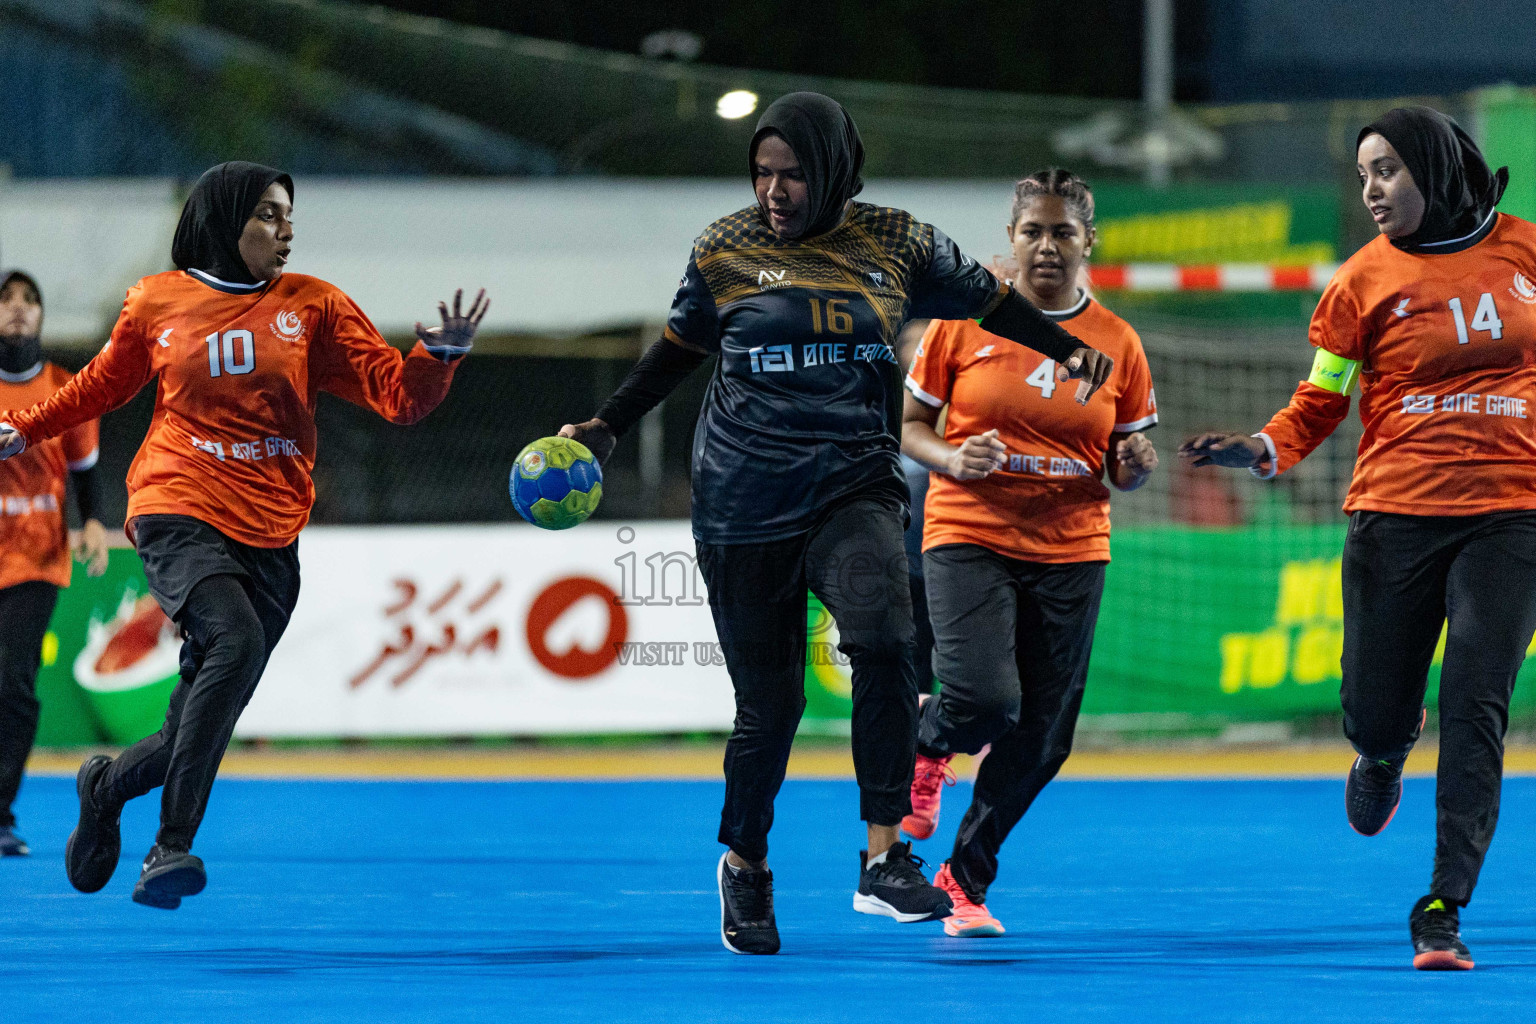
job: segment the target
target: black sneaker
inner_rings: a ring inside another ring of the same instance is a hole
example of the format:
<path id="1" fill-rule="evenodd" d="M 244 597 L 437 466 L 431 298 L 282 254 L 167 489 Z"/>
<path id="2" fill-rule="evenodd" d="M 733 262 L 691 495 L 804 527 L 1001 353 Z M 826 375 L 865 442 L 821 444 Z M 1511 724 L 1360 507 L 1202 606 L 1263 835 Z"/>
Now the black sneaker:
<path id="1" fill-rule="evenodd" d="M 16 834 L 12 826 L 2 826 L 0 830 L 0 857 L 18 857 L 30 855 L 30 849 L 25 840 Z"/>
<path id="2" fill-rule="evenodd" d="M 716 869 L 721 909 L 721 939 L 726 948 L 735 953 L 769 955 L 778 953 L 780 940 L 776 926 L 773 905 L 772 874 L 770 870 L 734 869 L 728 864 L 727 854 L 723 854 Z"/>
<path id="3" fill-rule="evenodd" d="M 1410 933 L 1415 953 L 1412 965 L 1419 970 L 1469 970 L 1475 967 L 1470 952 L 1462 941 L 1459 932 L 1459 911 L 1456 904 L 1431 894 L 1423 897 L 1414 905 L 1409 918 Z"/>
<path id="4" fill-rule="evenodd" d="M 100 754 L 85 760 L 77 774 L 77 790 L 80 806 L 79 820 L 66 845 L 65 864 L 69 880 L 76 889 L 85 893 L 93 893 L 103 888 L 111 878 L 118 863 L 120 852 L 119 820 L 122 805 L 109 805 L 99 802 L 95 790 L 99 778 L 111 763 L 111 758 Z"/>
<path id="5" fill-rule="evenodd" d="M 1377 761 L 1358 756 L 1348 775 L 1345 794 L 1347 815 L 1350 826 L 1360 835 L 1369 837 L 1379 834 L 1390 822 L 1399 806 L 1402 794 L 1402 775 L 1405 759 Z"/>
<path id="6" fill-rule="evenodd" d="M 183 897 L 199 894 L 206 885 L 206 872 L 202 860 L 186 851 L 177 851 L 155 844 L 144 863 L 143 871 L 132 895 L 133 902 L 162 909 L 177 909 Z"/>
<path id="7" fill-rule="evenodd" d="M 890 848 L 882 862 L 871 865 L 867 864 L 867 851 L 860 851 L 861 872 L 858 887 L 853 899 L 853 909 L 863 913 L 887 916 L 904 923 L 943 919 L 949 916 L 953 908 L 950 897 L 942 890 L 931 885 L 921 870 L 926 862 L 911 853 L 910 843 L 897 843 Z"/>

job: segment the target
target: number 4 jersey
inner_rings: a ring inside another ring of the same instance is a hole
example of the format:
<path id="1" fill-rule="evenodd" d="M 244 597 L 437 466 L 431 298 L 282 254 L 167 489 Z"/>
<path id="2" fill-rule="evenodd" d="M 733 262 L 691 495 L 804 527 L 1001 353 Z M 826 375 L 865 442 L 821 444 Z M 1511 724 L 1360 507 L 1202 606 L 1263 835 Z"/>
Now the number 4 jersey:
<path id="1" fill-rule="evenodd" d="M 1421 515 L 1470 515 L 1536 507 L 1536 225 L 1503 213 L 1486 237 L 1460 252 L 1407 254 L 1378 236 L 1343 265 L 1325 290 L 1311 322 L 1310 339 L 1320 351 L 1311 380 L 1302 382 L 1289 404 L 1261 432 L 1274 449 L 1269 475 L 1289 468 L 1320 444 L 1347 415 L 1349 382 L 1357 363 L 1361 385 L 1360 412 L 1364 431 L 1344 508 Z"/>
<path id="2" fill-rule="evenodd" d="M 32 446 L 125 403 L 148 381 L 158 376 L 158 393 L 150 429 L 129 471 L 128 519 L 145 514 L 170 513 L 198 518 L 238 542 L 259 547 L 283 547 L 293 541 L 308 519 L 314 495 L 311 473 L 316 451 L 314 412 L 318 392 L 327 391 L 402 424 L 424 418 L 446 395 L 454 370 L 418 343 L 407 357 L 390 346 L 351 299 L 334 286 L 312 277 L 286 273 L 261 286 L 231 285 L 195 271 L 174 271 L 146 277 L 130 289 L 109 343 L 85 368 L 45 402 L 9 419 Z"/>
<path id="3" fill-rule="evenodd" d="M 926 502 L 923 550 L 954 543 L 978 544 L 1011 558 L 1051 563 L 1108 560 L 1110 556 L 1109 492 L 1103 482 L 1104 462 L 1112 435 L 1144 431 L 1158 422 L 1150 370 L 1139 338 L 1131 326 L 1085 294 L 1070 309 L 1046 314 L 1087 344 L 1115 360 L 1112 374 L 1084 407 L 1075 401 L 1079 381 L 1057 382 L 1055 361 L 992 335 L 970 320 L 932 322 L 926 331 L 905 384 L 916 399 L 936 409 L 949 404 L 943 437 L 952 447 L 994 428 L 1007 449 L 1007 461 L 988 477 L 968 482 L 933 473 Z"/>

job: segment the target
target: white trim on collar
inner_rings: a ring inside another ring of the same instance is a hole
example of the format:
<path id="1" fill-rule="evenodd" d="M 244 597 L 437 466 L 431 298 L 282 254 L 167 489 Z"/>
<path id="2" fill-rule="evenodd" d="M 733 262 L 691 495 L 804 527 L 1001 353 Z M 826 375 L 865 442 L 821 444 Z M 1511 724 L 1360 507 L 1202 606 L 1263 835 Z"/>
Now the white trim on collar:
<path id="1" fill-rule="evenodd" d="M 9 383 L 24 383 L 36 377 L 42 371 L 44 361 L 40 360 L 30 368 L 16 373 L 0 370 L 0 380 Z"/>
<path id="2" fill-rule="evenodd" d="M 1078 314 L 1084 310 L 1091 297 L 1085 289 L 1079 289 L 1080 299 L 1073 305 L 1063 310 L 1040 310 L 1044 315 L 1056 319 L 1063 319 Z"/>
<path id="3" fill-rule="evenodd" d="M 1487 217 L 1472 231 L 1458 238 L 1433 242 L 1418 243 L 1420 249 L 1452 245 L 1465 241 L 1474 237 L 1488 225 L 1491 219 L 1497 215 L 1497 209 L 1491 210 Z"/>
<path id="4" fill-rule="evenodd" d="M 250 284 L 231 282 L 223 280 L 196 268 L 189 268 L 186 272 L 209 284 L 222 288 L 241 291 L 256 291 L 266 286 L 266 281 Z"/>

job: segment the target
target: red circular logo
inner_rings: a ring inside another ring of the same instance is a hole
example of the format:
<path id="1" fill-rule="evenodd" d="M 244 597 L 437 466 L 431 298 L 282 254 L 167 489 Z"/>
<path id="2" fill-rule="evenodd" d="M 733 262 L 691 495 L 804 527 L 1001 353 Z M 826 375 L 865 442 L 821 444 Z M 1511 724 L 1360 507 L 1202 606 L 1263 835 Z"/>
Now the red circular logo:
<path id="1" fill-rule="evenodd" d="M 617 660 L 619 647 L 627 640 L 627 611 L 618 601 L 618 595 L 602 581 L 588 577 L 567 577 L 550 584 L 534 600 L 528 613 L 526 634 L 530 649 L 540 664 L 553 674 L 572 680 L 584 680 L 603 671 Z M 561 655 L 551 651 L 546 642 L 548 630 L 560 616 L 579 601 L 592 596 L 601 598 L 608 615 L 607 635 L 597 650 L 589 651 L 577 645 Z"/>

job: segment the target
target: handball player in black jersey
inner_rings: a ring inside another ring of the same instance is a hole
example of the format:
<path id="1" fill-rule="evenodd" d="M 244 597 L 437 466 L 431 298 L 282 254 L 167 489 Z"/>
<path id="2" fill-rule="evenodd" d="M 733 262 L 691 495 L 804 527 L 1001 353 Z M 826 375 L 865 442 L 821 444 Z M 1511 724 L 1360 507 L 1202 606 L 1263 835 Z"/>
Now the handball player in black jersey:
<path id="1" fill-rule="evenodd" d="M 854 909 L 906 922 L 943 919 L 952 909 L 948 895 L 930 885 L 908 844 L 898 842 L 914 767 L 917 684 L 910 654 L 914 631 L 903 538 L 909 496 L 899 463 L 901 374 L 893 348 L 899 327 L 910 317 L 981 318 L 987 330 L 1058 360 L 1062 380 L 1079 377 L 1082 402 L 1109 376 L 1113 360 L 1081 344 L 934 229 L 903 211 L 856 202 L 864 153 L 855 125 L 839 103 L 817 93 L 793 93 L 764 111 L 748 153 L 757 202 L 708 226 L 695 243 L 663 334 L 593 419 L 561 429 L 605 459 L 621 435 L 711 355 L 719 355 L 698 421 L 692 453 L 692 522 L 700 566 L 736 699 L 737 715 L 725 756 L 726 793 L 718 839 L 728 847 L 717 867 L 724 945 L 738 954 L 778 952 L 766 839 L 803 707 L 808 589 L 831 611 L 852 676 L 852 750 L 867 835 Z"/>

